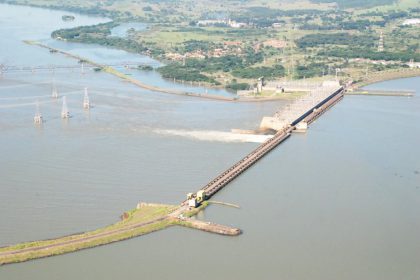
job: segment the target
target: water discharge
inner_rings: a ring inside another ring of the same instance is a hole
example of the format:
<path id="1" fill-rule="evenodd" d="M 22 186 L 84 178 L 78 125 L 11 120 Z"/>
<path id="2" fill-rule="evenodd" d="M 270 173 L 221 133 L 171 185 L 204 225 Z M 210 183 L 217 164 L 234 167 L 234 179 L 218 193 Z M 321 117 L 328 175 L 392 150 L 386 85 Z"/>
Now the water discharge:
<path id="1" fill-rule="evenodd" d="M 165 130 L 159 129 L 154 131 L 154 132 L 159 134 L 177 136 L 189 138 L 202 141 L 212 141 L 230 143 L 262 143 L 272 137 L 271 135 L 242 134 L 238 133 L 219 131 L 200 131 L 196 130 L 192 131 L 184 130 Z"/>

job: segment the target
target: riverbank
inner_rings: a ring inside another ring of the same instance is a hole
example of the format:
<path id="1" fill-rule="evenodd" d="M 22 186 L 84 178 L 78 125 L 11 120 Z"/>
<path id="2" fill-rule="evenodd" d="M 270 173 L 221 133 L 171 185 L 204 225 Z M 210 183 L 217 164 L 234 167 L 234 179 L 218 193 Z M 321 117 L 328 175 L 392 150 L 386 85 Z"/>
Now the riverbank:
<path id="1" fill-rule="evenodd" d="M 403 78 L 407 78 L 420 76 L 420 68 L 416 68 L 412 69 L 408 68 L 400 68 L 402 69 L 384 71 L 373 73 L 363 77 L 357 82 L 352 85 L 352 90 L 359 90 L 363 87 L 372 84 L 385 81 L 398 79 Z"/>
<path id="2" fill-rule="evenodd" d="M 146 84 L 121 72 L 113 67 L 101 64 L 91 60 L 72 53 L 48 46 L 37 41 L 23 40 L 27 44 L 37 46 L 47 49 L 53 53 L 59 53 L 77 60 L 81 62 L 86 63 L 98 68 L 105 72 L 113 75 L 121 79 L 131 83 L 141 88 L 157 92 L 175 95 L 194 97 L 220 101 L 237 102 L 263 102 L 283 100 L 293 100 L 297 98 L 302 95 L 296 94 L 286 94 L 282 96 L 256 96 L 234 97 L 228 97 L 219 95 L 204 93 L 198 93 L 178 90 L 163 88 L 151 85 Z"/>
<path id="3" fill-rule="evenodd" d="M 170 89 L 166 89 L 146 84 L 125 74 L 112 67 L 98 63 L 80 56 L 72 54 L 68 52 L 55 48 L 46 45 L 36 41 L 25 40 L 24 42 L 28 44 L 45 48 L 54 53 L 59 53 L 72 58 L 82 61 L 98 68 L 105 72 L 113 75 L 117 77 L 133 84 L 137 86 L 145 89 L 162 93 L 195 97 L 225 101 L 235 101 L 237 98 L 231 98 L 218 95 L 212 95 L 205 93 L 197 93 Z"/>
<path id="4" fill-rule="evenodd" d="M 146 84 L 125 74 L 110 66 L 104 65 L 77 55 L 55 48 L 46 45 L 36 41 L 24 40 L 25 43 L 45 48 L 54 53 L 59 53 L 89 64 L 117 77 L 144 89 L 168 94 L 201 98 L 220 101 L 237 102 L 265 102 L 283 100 L 293 100 L 301 96 L 300 94 L 294 94 L 279 96 L 254 96 L 234 97 L 232 98 L 219 95 L 204 93 L 199 93 L 163 88 Z M 420 69 L 416 68 L 412 69 L 408 68 L 402 68 L 400 69 L 376 72 L 360 78 L 357 82 L 352 85 L 351 90 L 354 91 L 359 91 L 359 89 L 367 85 L 383 81 L 420 76 Z"/>

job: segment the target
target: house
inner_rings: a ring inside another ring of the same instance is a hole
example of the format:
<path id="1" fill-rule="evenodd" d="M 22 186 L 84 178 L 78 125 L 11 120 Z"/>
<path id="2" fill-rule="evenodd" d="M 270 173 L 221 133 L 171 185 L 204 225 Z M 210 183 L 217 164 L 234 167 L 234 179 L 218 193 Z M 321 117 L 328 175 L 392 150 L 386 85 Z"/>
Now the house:
<path id="1" fill-rule="evenodd" d="M 420 25 L 420 18 L 413 18 L 411 19 L 407 19 L 401 24 L 405 26 Z"/>

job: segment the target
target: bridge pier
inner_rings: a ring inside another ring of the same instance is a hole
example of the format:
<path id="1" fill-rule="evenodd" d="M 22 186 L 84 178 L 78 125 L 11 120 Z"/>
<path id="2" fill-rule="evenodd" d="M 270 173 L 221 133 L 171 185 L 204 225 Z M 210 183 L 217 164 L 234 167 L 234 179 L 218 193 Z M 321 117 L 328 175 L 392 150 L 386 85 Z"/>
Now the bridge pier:
<path id="1" fill-rule="evenodd" d="M 308 123 L 304 121 L 301 122 L 296 125 L 296 130 L 294 131 L 299 132 L 306 132 L 306 131 L 308 128 Z"/>

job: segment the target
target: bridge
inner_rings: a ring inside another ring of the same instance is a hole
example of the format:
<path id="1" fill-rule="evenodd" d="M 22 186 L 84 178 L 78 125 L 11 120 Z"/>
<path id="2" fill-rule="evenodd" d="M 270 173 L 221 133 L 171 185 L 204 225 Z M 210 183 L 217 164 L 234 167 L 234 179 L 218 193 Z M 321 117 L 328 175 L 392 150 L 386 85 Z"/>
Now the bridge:
<path id="1" fill-rule="evenodd" d="M 300 127 L 298 126 L 303 123 L 306 125 L 311 123 L 327 110 L 333 106 L 343 98 L 345 90 L 345 87 L 340 86 L 335 88 L 329 88 L 329 93 L 324 89 L 317 89 L 323 93 L 316 96 L 322 96 L 322 99 L 311 99 L 312 101 L 317 100 L 317 103 L 305 103 L 307 106 L 302 106 L 301 102 L 295 102 L 289 107 L 288 116 L 290 116 L 291 112 L 299 114 L 291 114 L 296 117 L 288 123 L 283 123 L 283 126 L 279 128 L 274 136 L 262 144 L 242 159 L 216 177 L 195 194 L 189 195 L 189 199 L 183 202 L 184 206 L 190 205 L 189 200 L 192 200 L 200 202 L 200 193 L 204 193 L 204 199 L 209 199 L 219 191 L 229 184 L 233 180 L 280 144 L 290 137 L 291 133 Z M 274 118 L 281 120 L 285 117 L 281 113 L 277 112 Z"/>

